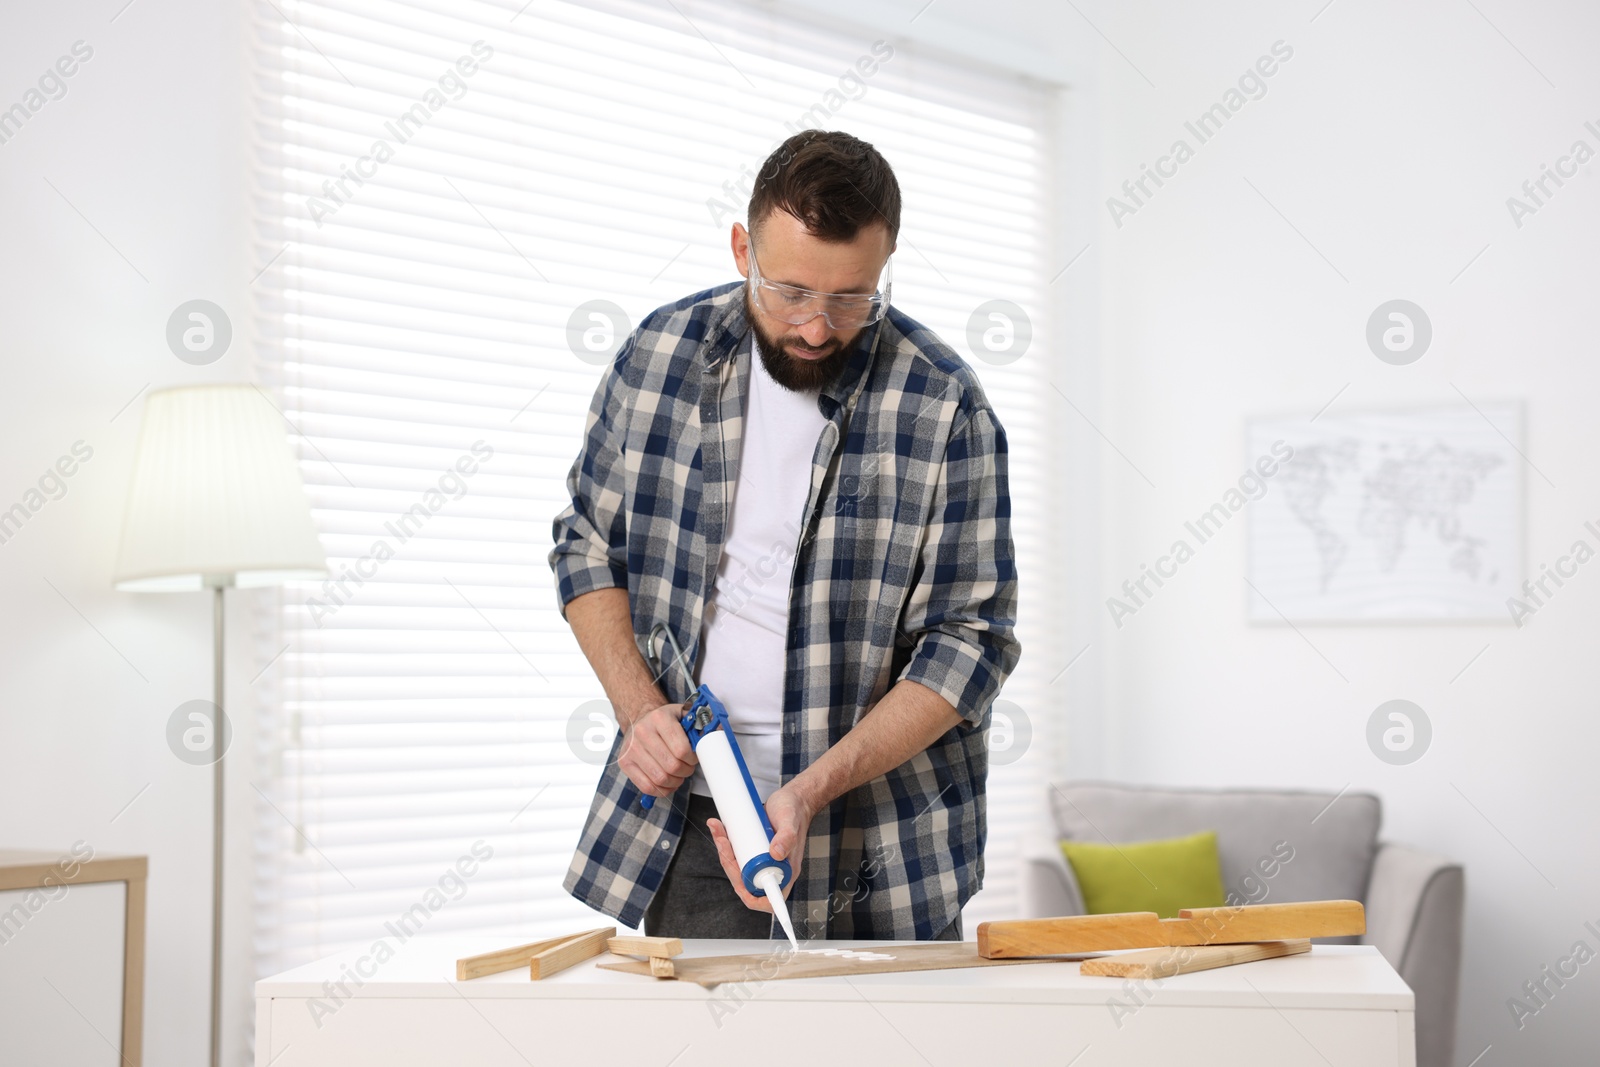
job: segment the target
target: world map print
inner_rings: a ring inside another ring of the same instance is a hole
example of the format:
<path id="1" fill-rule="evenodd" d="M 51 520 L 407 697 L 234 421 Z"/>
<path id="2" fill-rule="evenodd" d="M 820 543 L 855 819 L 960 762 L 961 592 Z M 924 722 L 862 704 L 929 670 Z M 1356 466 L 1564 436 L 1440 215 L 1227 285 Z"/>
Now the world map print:
<path id="1" fill-rule="evenodd" d="M 1286 441 L 1295 451 L 1271 481 L 1269 493 L 1250 510 L 1251 620 L 1264 622 L 1474 619 L 1503 620 L 1505 599 L 1521 580 L 1521 502 L 1523 459 L 1514 445 L 1521 437 L 1521 409 L 1512 403 L 1471 407 L 1324 416 L 1313 422 L 1303 419 L 1254 420 L 1247 431 L 1249 455 L 1261 455 L 1276 439 Z"/>

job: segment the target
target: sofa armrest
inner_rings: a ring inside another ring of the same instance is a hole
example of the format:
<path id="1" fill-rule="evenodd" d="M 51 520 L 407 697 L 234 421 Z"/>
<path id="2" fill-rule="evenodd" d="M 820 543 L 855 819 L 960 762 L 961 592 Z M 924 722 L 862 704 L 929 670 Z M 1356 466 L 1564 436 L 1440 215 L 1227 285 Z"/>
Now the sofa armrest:
<path id="1" fill-rule="evenodd" d="M 1057 840 L 1045 829 L 1025 841 L 1023 848 L 1020 893 L 1021 912 L 1023 918 L 1041 918 L 1084 914 L 1084 907 L 1080 890 Z"/>
<path id="2" fill-rule="evenodd" d="M 1376 946 L 1412 990 L 1416 999 L 1417 1064 L 1421 1067 L 1447 1067 L 1453 1055 L 1459 985 L 1464 909 L 1464 868 L 1440 856 L 1406 846 L 1383 843 L 1377 853 L 1366 897 L 1367 931 L 1361 942 Z"/>

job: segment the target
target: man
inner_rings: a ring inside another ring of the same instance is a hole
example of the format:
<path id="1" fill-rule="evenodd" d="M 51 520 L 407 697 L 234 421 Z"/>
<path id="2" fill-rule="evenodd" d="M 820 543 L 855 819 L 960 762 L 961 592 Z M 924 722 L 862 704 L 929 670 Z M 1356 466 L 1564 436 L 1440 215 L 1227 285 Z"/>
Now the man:
<path id="1" fill-rule="evenodd" d="M 691 673 L 724 703 L 774 830 L 770 853 L 794 866 L 787 903 L 803 938 L 960 939 L 960 907 L 982 885 L 988 709 L 1019 655 L 1005 436 L 975 377 L 948 345 L 889 305 L 889 261 L 898 236 L 901 194 L 890 166 L 873 147 L 844 133 L 811 131 L 791 137 L 769 157 L 753 189 L 746 226 L 732 226 L 732 253 L 744 280 L 695 294 L 651 313 L 622 346 L 596 393 L 550 556 L 563 612 L 613 706 L 620 728 L 564 885 L 583 902 L 651 934 L 705 937 L 777 937 L 768 901 L 748 894 L 679 720 Z M 663 623 L 687 661 L 648 667 L 650 632 Z M 672 799 L 642 810 L 642 795 Z"/>

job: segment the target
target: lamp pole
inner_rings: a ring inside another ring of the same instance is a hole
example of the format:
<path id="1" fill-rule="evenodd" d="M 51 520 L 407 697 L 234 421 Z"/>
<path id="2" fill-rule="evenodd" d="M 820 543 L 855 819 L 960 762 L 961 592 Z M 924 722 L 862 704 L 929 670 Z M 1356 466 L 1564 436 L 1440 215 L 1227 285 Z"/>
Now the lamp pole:
<path id="1" fill-rule="evenodd" d="M 213 602 L 213 707 L 211 762 L 213 766 L 213 845 L 209 1052 L 212 1067 L 222 1065 L 223 912 L 225 835 L 225 759 L 232 731 L 225 710 L 225 590 L 229 587 L 259 587 L 327 576 L 327 566 L 294 454 L 288 446 L 281 414 L 259 389 L 245 382 L 158 389 L 147 397 L 113 582 L 118 589 L 137 592 L 211 591 Z"/>
<path id="2" fill-rule="evenodd" d="M 213 857 L 210 1010 L 210 1067 L 221 1067 L 221 989 L 223 874 L 225 784 L 224 765 L 225 748 L 224 677 L 224 591 L 232 578 L 220 576 L 206 579 L 213 589 L 213 705 L 216 710 L 212 728 L 213 750 Z"/>

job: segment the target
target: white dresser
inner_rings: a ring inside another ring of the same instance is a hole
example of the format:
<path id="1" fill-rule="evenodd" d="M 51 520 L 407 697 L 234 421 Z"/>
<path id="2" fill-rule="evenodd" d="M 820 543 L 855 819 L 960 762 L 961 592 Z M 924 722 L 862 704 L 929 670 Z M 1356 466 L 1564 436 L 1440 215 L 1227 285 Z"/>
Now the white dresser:
<path id="1" fill-rule="evenodd" d="M 1076 962 L 731 984 L 711 988 L 596 969 L 606 954 L 536 983 L 522 969 L 458 984 L 453 979 L 455 959 L 516 942 L 418 936 L 401 945 L 389 938 L 395 956 L 378 964 L 369 946 L 257 982 L 257 1067 L 317 1067 L 372 1062 L 394 1067 L 467 1064 L 482 1067 L 601 1063 L 652 1067 L 718 1065 L 773 1067 L 860 1063 L 978 1067 L 1171 1063 L 1292 1067 L 1415 1067 L 1412 993 L 1376 949 L 1364 946 L 1318 946 L 1307 954 L 1174 977 L 1135 992 L 1120 979 L 1080 976 Z M 686 956 L 768 951 L 771 941 L 685 941 Z M 871 947 L 875 942 L 828 942 L 828 947 Z M 363 958 L 361 984 L 348 981 Z M 347 998 L 327 983 L 344 982 Z"/>

